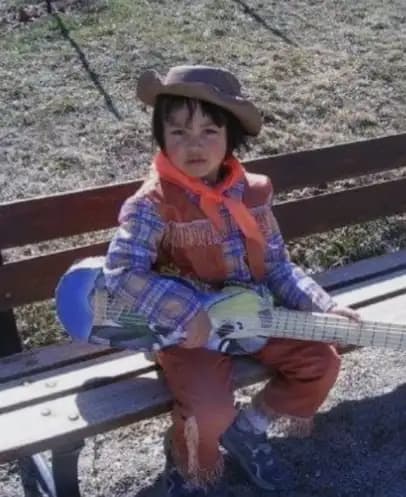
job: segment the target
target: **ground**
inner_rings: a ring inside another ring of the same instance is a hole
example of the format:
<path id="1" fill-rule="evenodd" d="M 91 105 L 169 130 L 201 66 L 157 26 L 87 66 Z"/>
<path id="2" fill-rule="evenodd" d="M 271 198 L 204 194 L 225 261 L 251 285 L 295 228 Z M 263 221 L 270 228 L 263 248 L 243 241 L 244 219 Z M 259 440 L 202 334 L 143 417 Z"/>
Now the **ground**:
<path id="1" fill-rule="evenodd" d="M 0 164 L 0 202 L 141 177 L 147 170 L 153 148 L 149 131 L 150 111 L 135 100 L 135 86 L 138 75 L 149 67 L 164 73 L 171 65 L 181 63 L 206 63 L 224 65 L 239 75 L 246 93 L 260 106 L 265 126 L 246 157 L 286 152 L 396 133 L 406 130 L 406 9 L 404 0 L 381 1 L 293 0 L 288 2 L 249 0 L 58 0 L 52 1 L 0 0 Z M 315 437 L 306 443 L 289 442 L 288 447 L 304 479 L 300 496 L 348 496 L 404 497 L 406 493 L 406 465 L 402 451 L 405 444 L 404 397 L 405 360 L 400 354 L 366 351 L 347 355 L 338 385 L 319 417 Z M 82 461 L 82 483 L 85 495 L 100 497 L 133 496 L 148 482 L 154 480 L 163 464 L 160 437 L 169 420 L 165 417 L 89 440 Z M 406 246 L 406 218 L 396 217 L 381 222 L 336 232 L 289 245 L 293 257 L 313 271 L 376 253 L 388 252 Z M 50 304 L 27 307 L 17 313 L 26 347 L 63 339 Z M 14 465 L 0 466 L 0 497 L 23 496 Z M 55 243 L 47 243 L 6 253 L 7 259 L 47 252 Z M 230 481 L 240 496 L 259 495 L 230 468 Z M 51 325 L 55 332 L 44 333 Z"/>

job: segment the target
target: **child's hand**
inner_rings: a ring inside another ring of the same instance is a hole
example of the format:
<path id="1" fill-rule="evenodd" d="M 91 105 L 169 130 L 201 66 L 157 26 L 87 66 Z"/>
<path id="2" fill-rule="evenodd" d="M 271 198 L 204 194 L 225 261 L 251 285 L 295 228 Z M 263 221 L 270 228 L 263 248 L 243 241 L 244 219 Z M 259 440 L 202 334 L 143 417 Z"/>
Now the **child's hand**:
<path id="1" fill-rule="evenodd" d="M 327 312 L 327 313 L 345 317 L 349 319 L 357 322 L 361 322 L 361 316 L 355 311 L 350 308 L 346 307 L 341 307 L 337 305 Z M 341 355 L 351 351 L 359 347 L 355 345 L 350 345 L 343 343 L 337 342 L 333 344 L 336 348 L 337 352 Z"/>
<path id="2" fill-rule="evenodd" d="M 186 337 L 184 341 L 180 344 L 181 347 L 186 348 L 197 348 L 202 347 L 206 345 L 208 341 L 211 329 L 211 323 L 207 312 L 202 310 L 188 323 L 185 329 L 186 333 Z"/>
<path id="3" fill-rule="evenodd" d="M 345 317 L 347 318 L 358 322 L 361 321 L 361 317 L 359 313 L 350 308 L 346 307 L 341 307 L 337 305 L 336 305 L 328 311 L 329 314 L 333 314 Z"/>

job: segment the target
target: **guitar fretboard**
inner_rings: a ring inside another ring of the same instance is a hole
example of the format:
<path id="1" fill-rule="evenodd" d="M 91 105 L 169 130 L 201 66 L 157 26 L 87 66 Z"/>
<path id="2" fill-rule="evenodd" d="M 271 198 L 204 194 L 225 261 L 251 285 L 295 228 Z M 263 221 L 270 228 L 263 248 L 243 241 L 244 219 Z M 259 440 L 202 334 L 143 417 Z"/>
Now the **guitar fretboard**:
<path id="1" fill-rule="evenodd" d="M 349 345 L 370 346 L 401 350 L 406 350 L 406 325 L 365 320 L 358 322 L 342 317 L 326 314 L 280 309 L 275 308 L 267 317 L 251 316 L 233 317 L 233 322 L 241 322 L 241 329 L 232 332 L 227 338 L 234 339 L 252 336 L 268 336 L 327 342 L 333 343 L 338 342 Z"/>

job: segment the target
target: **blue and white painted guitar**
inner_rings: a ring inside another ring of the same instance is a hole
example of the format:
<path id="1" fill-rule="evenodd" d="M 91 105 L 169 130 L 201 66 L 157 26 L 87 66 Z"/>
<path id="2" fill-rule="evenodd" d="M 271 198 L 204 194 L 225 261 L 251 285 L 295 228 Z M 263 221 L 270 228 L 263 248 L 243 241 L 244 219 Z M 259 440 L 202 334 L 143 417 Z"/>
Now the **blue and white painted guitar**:
<path id="1" fill-rule="evenodd" d="M 259 349 L 269 337 L 278 337 L 362 346 L 374 346 L 402 350 L 406 349 L 406 325 L 368 321 L 358 322 L 329 314 L 288 310 L 281 307 L 274 307 L 271 295 L 260 296 L 255 291 L 236 286 L 229 286 L 220 291 L 201 295 L 201 299 L 209 315 L 213 327 L 208 347 L 232 354 L 243 354 Z M 180 332 L 151 326 L 144 318 L 134 313 L 123 303 L 111 298 L 104 287 L 102 270 L 103 258 L 86 258 L 74 265 L 62 277 L 56 290 L 56 304 L 58 317 L 73 339 L 144 351 L 155 351 L 181 342 L 184 338 Z M 175 277 L 184 284 L 189 285 L 188 281 Z"/>

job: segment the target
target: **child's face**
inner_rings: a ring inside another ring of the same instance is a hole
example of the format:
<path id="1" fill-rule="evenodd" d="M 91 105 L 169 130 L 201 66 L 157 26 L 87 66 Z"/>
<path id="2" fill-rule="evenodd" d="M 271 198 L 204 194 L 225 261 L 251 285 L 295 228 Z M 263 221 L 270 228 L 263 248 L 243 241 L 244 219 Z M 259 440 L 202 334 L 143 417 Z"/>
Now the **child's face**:
<path id="1" fill-rule="evenodd" d="M 186 106 L 173 111 L 169 116 L 168 120 L 164 122 L 163 130 L 165 147 L 165 151 L 171 163 L 190 176 L 199 178 L 206 179 L 213 183 L 217 180 L 219 169 L 225 157 L 227 145 L 226 126 L 218 127 L 209 116 L 203 114 L 200 105 L 198 105 L 191 117 Z"/>

